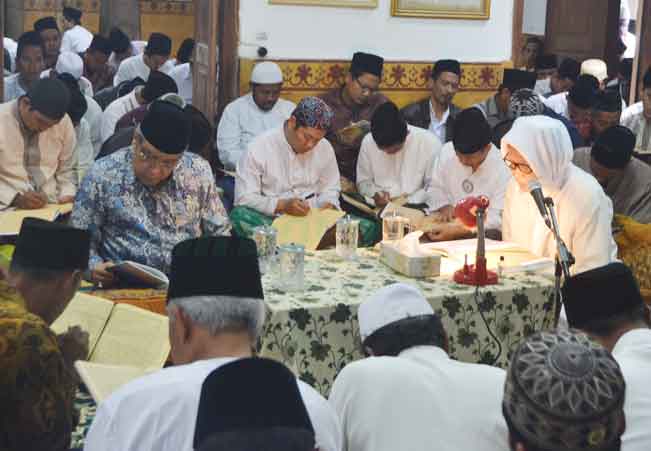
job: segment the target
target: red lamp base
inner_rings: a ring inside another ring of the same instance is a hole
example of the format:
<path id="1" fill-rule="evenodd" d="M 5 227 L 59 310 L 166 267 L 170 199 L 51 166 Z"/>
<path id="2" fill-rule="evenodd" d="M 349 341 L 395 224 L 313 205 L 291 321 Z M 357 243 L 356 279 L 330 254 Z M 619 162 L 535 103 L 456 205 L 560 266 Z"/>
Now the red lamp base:
<path id="1" fill-rule="evenodd" d="M 486 260 L 481 258 L 477 258 L 476 265 L 469 265 L 465 264 L 463 268 L 455 272 L 453 278 L 456 283 L 477 286 L 493 285 L 498 283 L 498 277 L 496 273 L 486 269 Z"/>

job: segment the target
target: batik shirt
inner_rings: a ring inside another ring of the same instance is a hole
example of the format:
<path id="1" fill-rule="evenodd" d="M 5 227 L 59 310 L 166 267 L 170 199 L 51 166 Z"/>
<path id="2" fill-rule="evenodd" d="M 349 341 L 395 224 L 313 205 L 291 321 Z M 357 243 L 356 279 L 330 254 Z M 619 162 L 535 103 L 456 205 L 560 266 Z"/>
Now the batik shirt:
<path id="1" fill-rule="evenodd" d="M 27 450 L 44 450 L 61 451 L 69 449 L 73 424 L 73 404 L 75 392 L 75 383 L 72 373 L 67 370 L 55 335 L 41 318 L 29 313 L 20 304 L 0 299 L 0 432 L 0 451 Z"/>
<path id="2" fill-rule="evenodd" d="M 117 263 L 127 260 L 138 262 L 168 272 L 170 265 L 172 248 L 181 241 L 206 235 L 230 235 L 231 225 L 217 192 L 209 164 L 198 155 L 185 152 L 171 177 L 157 187 L 148 187 L 139 182 L 133 171 L 133 152 L 130 146 L 96 162 L 85 177 L 76 198 L 71 220 L 75 227 L 89 230 L 91 237 L 91 254 L 89 264 L 90 269 L 105 261 Z"/>

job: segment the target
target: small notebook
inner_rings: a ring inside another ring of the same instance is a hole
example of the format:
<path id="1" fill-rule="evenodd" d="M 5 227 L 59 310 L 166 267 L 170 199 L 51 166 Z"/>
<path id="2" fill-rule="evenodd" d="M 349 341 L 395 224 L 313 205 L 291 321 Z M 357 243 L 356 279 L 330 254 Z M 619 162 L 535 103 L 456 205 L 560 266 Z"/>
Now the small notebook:
<path id="1" fill-rule="evenodd" d="M 169 279 L 164 273 L 152 267 L 132 261 L 124 261 L 107 269 L 118 277 L 118 285 L 125 287 L 157 288 L 164 289 L 169 285 Z"/>
<path id="2" fill-rule="evenodd" d="M 271 226 L 277 230 L 277 241 L 279 245 L 294 243 L 304 245 L 306 250 L 312 251 L 316 250 L 323 237 L 328 230 L 336 224 L 337 220 L 346 214 L 341 210 L 312 208 L 306 216 L 302 217 L 287 215 L 283 215 L 274 220 Z"/>
<path id="3" fill-rule="evenodd" d="M 49 221 L 55 221 L 59 216 L 71 213 L 73 206 L 72 202 L 64 204 L 51 204 L 41 209 L 27 210 L 7 210 L 0 212 L 0 236 L 15 236 L 19 234 L 22 223 L 24 219 L 30 217 L 37 218 Z"/>

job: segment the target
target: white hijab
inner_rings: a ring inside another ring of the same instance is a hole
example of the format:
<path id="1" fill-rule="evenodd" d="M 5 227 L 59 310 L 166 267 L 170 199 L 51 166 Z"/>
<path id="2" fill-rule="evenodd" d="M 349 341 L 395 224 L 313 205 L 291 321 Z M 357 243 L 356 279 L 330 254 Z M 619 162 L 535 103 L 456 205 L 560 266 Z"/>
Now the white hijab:
<path id="1" fill-rule="evenodd" d="M 544 116 L 525 116 L 517 119 L 508 133 L 503 137 L 501 147 L 503 158 L 507 152 L 507 144 L 516 148 L 531 167 L 545 190 L 557 192 L 562 189 L 569 176 L 574 151 L 571 139 L 563 123 L 555 119 Z"/>

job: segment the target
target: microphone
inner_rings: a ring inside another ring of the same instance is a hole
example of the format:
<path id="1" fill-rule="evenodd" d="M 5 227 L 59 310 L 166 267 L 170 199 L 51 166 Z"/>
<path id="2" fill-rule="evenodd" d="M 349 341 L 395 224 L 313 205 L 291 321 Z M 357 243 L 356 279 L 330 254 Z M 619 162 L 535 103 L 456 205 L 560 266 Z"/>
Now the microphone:
<path id="1" fill-rule="evenodd" d="M 547 227 L 551 228 L 551 223 L 547 209 L 545 205 L 544 197 L 541 184 L 537 180 L 533 180 L 528 183 L 528 187 L 529 191 L 535 202 L 537 207 L 547 226 Z"/>

